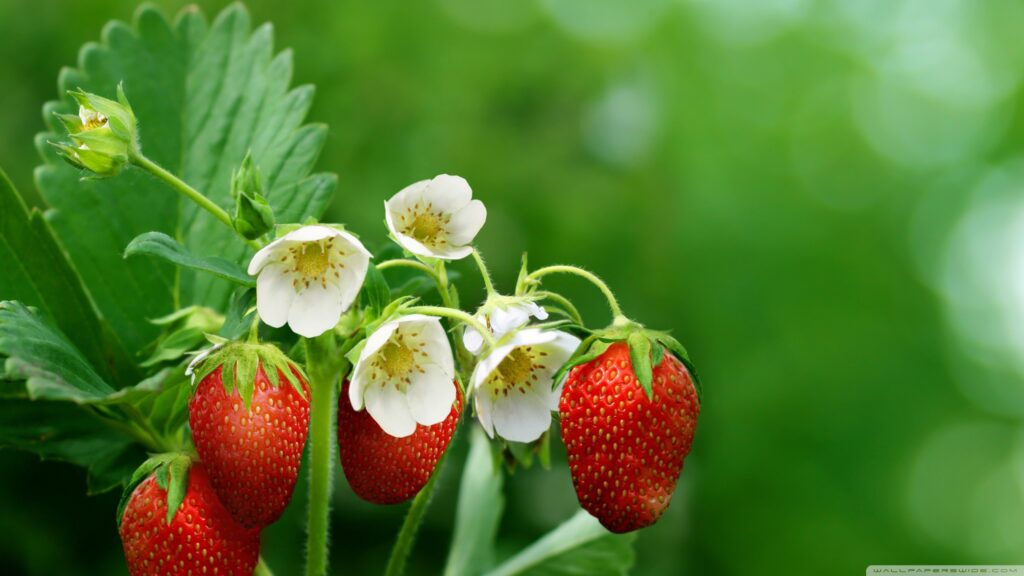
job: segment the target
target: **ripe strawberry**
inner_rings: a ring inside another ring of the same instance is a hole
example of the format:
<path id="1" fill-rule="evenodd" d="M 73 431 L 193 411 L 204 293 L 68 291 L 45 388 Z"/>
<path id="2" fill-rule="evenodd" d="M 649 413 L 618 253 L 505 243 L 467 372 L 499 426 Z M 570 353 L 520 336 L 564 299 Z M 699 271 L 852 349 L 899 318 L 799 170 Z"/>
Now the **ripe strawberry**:
<path id="1" fill-rule="evenodd" d="M 693 437 L 699 411 L 698 395 L 690 375 L 682 362 L 668 352 L 652 372 L 653 402 L 645 393 L 631 364 L 630 347 L 620 340 L 612 344 L 597 357 L 571 369 L 560 399 L 561 431 L 567 450 L 573 481 L 581 506 L 599 520 L 610 531 L 620 533 L 642 528 L 655 523 L 669 504 Z"/>
<path id="2" fill-rule="evenodd" d="M 413 435 L 402 438 L 391 436 L 383 430 L 366 410 L 356 412 L 350 403 L 348 393 L 349 382 L 345 380 L 339 397 L 338 418 L 338 446 L 344 474 L 353 491 L 362 499 L 377 504 L 396 504 L 414 497 L 427 482 L 452 438 L 462 409 L 463 399 L 456 383 L 456 402 L 446 420 L 431 426 L 418 425 Z"/>
<path id="3" fill-rule="evenodd" d="M 189 420 L 196 449 L 209 474 L 212 485 L 226 508 L 245 527 L 261 527 L 271 524 L 281 516 L 290 501 L 297 478 L 309 425 L 309 388 L 297 369 L 283 358 L 270 358 L 266 350 L 273 347 L 234 343 L 204 359 L 203 374 L 189 404 Z M 240 359 L 236 365 L 231 363 L 235 355 L 251 353 L 257 347 L 262 349 L 258 358 L 250 359 L 255 372 L 243 374 L 249 370 Z M 225 373 L 234 375 L 234 384 L 222 381 Z M 273 381 L 264 370 L 267 365 L 272 369 Z M 229 353 L 217 355 L 225 349 Z"/>
<path id="4" fill-rule="evenodd" d="M 199 574 L 219 574 L 225 576 L 251 576 L 258 561 L 260 541 L 260 529 L 248 529 L 237 523 L 222 505 L 213 490 L 204 467 L 197 463 L 188 472 L 187 489 L 172 519 L 168 521 L 168 490 L 160 486 L 157 474 L 150 475 L 133 489 L 120 517 L 119 532 L 131 576 L 185 576 Z"/>

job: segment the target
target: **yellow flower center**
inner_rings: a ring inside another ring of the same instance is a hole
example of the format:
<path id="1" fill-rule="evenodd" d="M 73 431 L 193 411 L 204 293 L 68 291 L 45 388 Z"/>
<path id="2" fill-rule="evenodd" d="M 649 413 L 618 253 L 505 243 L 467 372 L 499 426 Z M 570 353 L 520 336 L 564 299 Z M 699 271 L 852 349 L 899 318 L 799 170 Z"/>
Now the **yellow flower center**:
<path id="1" fill-rule="evenodd" d="M 324 275 L 324 274 L 330 266 L 330 258 L 323 245 L 318 242 L 303 245 L 302 249 L 296 254 L 296 259 L 295 266 L 297 271 L 307 278 L 318 278 Z"/>
<path id="2" fill-rule="evenodd" d="M 299 290 L 304 287 L 308 288 L 313 283 L 318 283 L 326 289 L 329 274 L 333 276 L 336 280 L 340 279 L 340 269 L 344 268 L 344 264 L 337 258 L 345 256 L 344 251 L 332 247 L 335 237 L 324 240 L 303 243 L 289 248 L 289 254 L 282 257 L 282 261 L 291 261 L 291 270 L 294 274 L 293 283 L 295 289 Z"/>
<path id="3" fill-rule="evenodd" d="M 379 366 L 386 373 L 389 378 L 399 378 L 403 377 L 410 372 L 414 364 L 414 358 L 413 351 L 408 347 L 404 345 L 401 341 L 391 340 L 380 349 L 379 353 Z"/>
<path id="4" fill-rule="evenodd" d="M 525 395 L 527 388 L 532 386 L 533 381 L 538 380 L 534 371 L 542 366 L 534 362 L 532 346 L 514 348 L 502 361 L 486 381 L 494 398 L 500 395 L 508 396 L 510 391 L 517 390 Z"/>
<path id="5" fill-rule="evenodd" d="M 434 244 L 442 233 L 444 229 L 440 220 L 435 214 L 429 213 L 421 213 L 415 218 L 410 226 L 410 235 L 425 244 Z"/>

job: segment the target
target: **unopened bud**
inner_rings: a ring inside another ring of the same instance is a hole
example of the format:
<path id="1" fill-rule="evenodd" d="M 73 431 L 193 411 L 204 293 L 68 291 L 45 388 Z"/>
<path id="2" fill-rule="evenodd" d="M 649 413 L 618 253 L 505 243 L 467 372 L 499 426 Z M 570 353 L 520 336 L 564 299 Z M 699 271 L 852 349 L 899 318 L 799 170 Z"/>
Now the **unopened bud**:
<path id="1" fill-rule="evenodd" d="M 124 95 L 123 89 L 120 84 L 117 89 L 117 101 L 79 90 L 68 92 L 79 104 L 78 114 L 57 114 L 70 136 L 71 143 L 53 143 L 61 155 L 72 164 L 102 177 L 115 176 L 128 161 L 129 150 L 137 148 L 136 119 Z"/>
<path id="2" fill-rule="evenodd" d="M 275 219 L 272 208 L 263 196 L 263 187 L 260 173 L 249 152 L 232 178 L 231 193 L 236 205 L 233 221 L 233 225 L 237 232 L 248 239 L 254 239 L 264 235 L 274 227 Z"/>

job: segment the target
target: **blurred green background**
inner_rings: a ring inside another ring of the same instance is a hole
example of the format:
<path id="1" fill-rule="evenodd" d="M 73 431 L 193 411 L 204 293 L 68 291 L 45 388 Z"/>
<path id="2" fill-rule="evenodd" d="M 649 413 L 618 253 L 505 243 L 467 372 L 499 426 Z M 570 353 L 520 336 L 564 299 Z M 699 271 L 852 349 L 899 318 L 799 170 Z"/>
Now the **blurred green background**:
<path id="1" fill-rule="evenodd" d="M 705 399 L 694 447 L 672 506 L 658 525 L 639 534 L 636 575 L 857 574 L 873 563 L 1024 563 L 1024 159 L 1021 154 L 1024 3 L 993 0 L 759 0 L 458 0 L 392 1 L 250 0 L 255 22 L 274 21 L 278 47 L 295 49 L 296 83 L 314 83 L 319 89 L 310 119 L 332 128 L 319 168 L 340 174 L 339 195 L 329 214 L 375 243 L 384 240 L 382 201 L 407 183 L 443 172 L 465 175 L 490 212 L 479 242 L 502 286 L 512 289 L 520 253 L 529 250 L 532 264 L 573 263 L 598 271 L 616 288 L 629 314 L 655 327 L 671 328 L 689 348 L 705 379 Z M 124 574 L 114 515 L 117 496 L 86 497 L 82 470 L 17 453 L 0 452 L 0 571 L 8 575 Z M 130 20 L 135 3 L 111 0 L 76 2 L 4 0 L 0 5 L 0 162 L 22 192 L 33 198 L 34 134 L 42 130 L 41 105 L 54 97 L 57 74 L 110 18 Z M 512 477 L 500 545 L 507 554 L 571 515 L 577 506 L 562 454 L 553 471 L 528 470 Z M 404 507 L 378 508 L 356 501 L 340 478 L 332 524 L 335 574 L 371 574 L 382 566 Z M 452 462 L 414 553 L 414 573 L 435 574 L 444 563 L 455 502 L 459 466 Z M 300 571 L 304 497 L 302 487 L 286 518 L 265 533 L 265 554 L 279 575 Z M 600 296 L 585 285 L 559 280 L 595 325 L 607 318 Z M 473 273 L 463 299 L 471 305 L 481 296 Z M 200 2 L 210 16 L 226 2 Z M 185 3 L 160 1 L 168 15 Z M 461 435 L 452 449 L 467 450 Z"/>

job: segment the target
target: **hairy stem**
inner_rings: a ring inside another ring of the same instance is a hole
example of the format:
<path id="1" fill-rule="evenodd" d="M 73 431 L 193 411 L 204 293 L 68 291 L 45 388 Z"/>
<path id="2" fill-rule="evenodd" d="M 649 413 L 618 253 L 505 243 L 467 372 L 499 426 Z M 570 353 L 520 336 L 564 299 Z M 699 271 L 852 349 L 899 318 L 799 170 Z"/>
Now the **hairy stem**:
<path id="1" fill-rule="evenodd" d="M 543 276 L 555 273 L 563 273 L 572 274 L 583 278 L 589 281 L 597 287 L 604 295 L 607 301 L 613 317 L 616 320 L 623 316 L 621 309 L 614 295 L 606 283 L 593 273 L 578 267 L 565 265 L 554 265 L 541 268 L 529 274 L 526 278 L 527 282 L 536 282 Z"/>
<path id="2" fill-rule="evenodd" d="M 436 281 L 437 279 L 434 270 L 429 266 L 419 261 L 408 259 L 391 259 L 376 264 L 377 270 L 385 270 L 390 268 L 403 267 L 407 267 L 419 270 L 427 274 Z"/>
<path id="3" fill-rule="evenodd" d="M 472 249 L 472 254 L 481 274 L 487 295 L 490 296 L 495 294 L 495 290 L 488 270 L 480 252 L 475 248 Z"/>
<path id="4" fill-rule="evenodd" d="M 133 151 L 130 155 L 130 161 L 137 166 L 145 170 L 197 204 L 227 226 L 230 230 L 235 231 L 230 215 L 223 209 L 204 195 L 173 174 L 146 157 L 141 152 Z M 254 240 L 246 239 L 240 236 L 249 246 L 257 250 L 262 247 L 260 243 Z"/>
<path id="5" fill-rule="evenodd" d="M 496 343 L 491 333 L 484 325 L 471 315 L 461 310 L 446 307 L 428 306 L 415 306 L 405 309 L 406 312 L 412 314 L 422 314 L 432 316 L 447 318 L 461 322 L 473 328 L 479 332 L 489 347 L 493 348 Z"/>
<path id="6" fill-rule="evenodd" d="M 581 326 L 584 326 L 584 322 L 577 308 L 566 298 L 559 293 L 548 291 L 540 291 L 533 294 L 542 299 L 548 299 L 563 307 L 565 310 L 575 322 Z"/>
<path id="7" fill-rule="evenodd" d="M 328 532 L 333 463 L 333 444 L 332 440 L 334 408 L 334 395 L 338 374 L 332 359 L 333 334 L 329 332 L 324 335 L 307 341 L 307 368 L 311 383 L 310 484 L 307 535 L 307 555 L 306 576 L 326 576 L 328 568 Z"/>
<path id="8" fill-rule="evenodd" d="M 417 534 L 432 496 L 437 480 L 446 459 L 446 453 L 438 463 L 431 477 L 414 499 L 409 509 L 391 552 L 385 571 L 385 576 L 400 576 L 404 575 L 406 564 Z"/>

